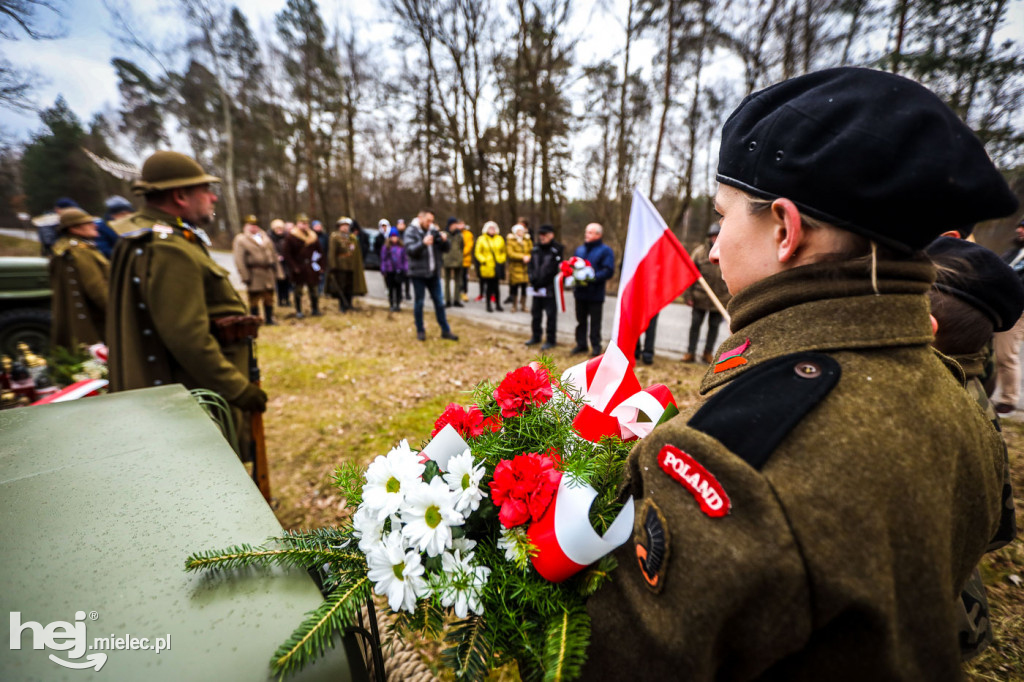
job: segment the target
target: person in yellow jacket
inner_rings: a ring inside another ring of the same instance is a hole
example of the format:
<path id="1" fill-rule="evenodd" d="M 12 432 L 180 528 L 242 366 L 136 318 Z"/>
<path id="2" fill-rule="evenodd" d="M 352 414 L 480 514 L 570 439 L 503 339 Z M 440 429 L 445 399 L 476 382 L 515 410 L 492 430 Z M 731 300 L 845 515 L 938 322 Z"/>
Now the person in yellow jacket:
<path id="1" fill-rule="evenodd" d="M 511 302 L 513 312 L 519 310 L 526 311 L 526 291 L 529 281 L 527 267 L 533 247 L 533 243 L 525 226 L 521 223 L 517 223 L 512 228 L 507 240 L 509 296 L 506 302 Z M 517 294 L 519 298 L 517 307 Z"/>
<path id="2" fill-rule="evenodd" d="M 464 223 L 462 228 L 463 240 L 463 282 L 461 298 L 463 302 L 468 302 L 468 274 L 473 265 L 474 253 L 474 236 L 469 226 Z"/>
<path id="3" fill-rule="evenodd" d="M 474 254 L 478 263 L 481 280 L 484 284 L 484 293 L 487 303 L 487 311 L 492 313 L 492 300 L 496 310 L 502 312 L 498 281 L 504 273 L 504 269 L 507 258 L 505 242 L 501 236 L 498 225 L 493 221 L 488 221 L 483 226 L 481 236 L 477 239 L 474 249 Z"/>

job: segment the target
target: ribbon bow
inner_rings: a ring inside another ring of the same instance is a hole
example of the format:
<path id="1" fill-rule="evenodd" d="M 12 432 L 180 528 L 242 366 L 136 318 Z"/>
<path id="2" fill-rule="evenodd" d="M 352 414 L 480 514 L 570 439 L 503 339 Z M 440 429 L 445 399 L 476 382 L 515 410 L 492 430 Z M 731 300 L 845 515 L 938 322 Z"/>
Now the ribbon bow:
<path id="1" fill-rule="evenodd" d="M 565 289 L 565 280 L 568 279 L 571 285 L 575 280 L 575 274 L 576 270 L 591 266 L 590 262 L 580 257 L 574 256 L 562 261 L 561 260 L 559 273 L 556 278 L 556 285 L 559 291 L 561 308 L 562 312 L 566 312 L 565 299 L 564 293 Z"/>

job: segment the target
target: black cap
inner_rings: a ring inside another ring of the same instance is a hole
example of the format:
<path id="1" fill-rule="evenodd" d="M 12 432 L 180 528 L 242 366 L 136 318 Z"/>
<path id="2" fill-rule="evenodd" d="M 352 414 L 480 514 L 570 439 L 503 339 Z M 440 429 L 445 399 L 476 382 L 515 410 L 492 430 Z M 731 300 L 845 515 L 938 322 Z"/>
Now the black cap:
<path id="1" fill-rule="evenodd" d="M 57 208 L 80 208 L 79 204 L 71 198 L 65 197 L 57 199 L 54 205 Z"/>
<path id="2" fill-rule="evenodd" d="M 992 321 L 996 332 L 1006 331 L 1013 327 L 1024 311 L 1024 285 L 1011 267 L 992 251 L 975 243 L 950 237 L 940 237 L 926 247 L 925 252 L 940 268 L 934 287 L 964 301 L 981 312 Z"/>
<path id="3" fill-rule="evenodd" d="M 447 219 L 447 223 L 446 226 L 449 227 L 453 224 L 458 223 L 459 221 L 456 217 L 452 216 Z"/>
<path id="4" fill-rule="evenodd" d="M 538 229 L 538 234 L 543 234 L 554 233 L 554 229 L 552 225 L 548 224 L 541 224 Z"/>
<path id="5" fill-rule="evenodd" d="M 1017 210 L 1018 201 L 972 131 L 935 94 L 914 81 L 882 71 L 843 67 L 802 75 L 747 96 L 723 126 L 717 181 L 766 199 L 786 197 L 809 215 L 904 252 L 920 250 L 945 230 L 964 230 L 983 220 L 1005 216 Z"/>

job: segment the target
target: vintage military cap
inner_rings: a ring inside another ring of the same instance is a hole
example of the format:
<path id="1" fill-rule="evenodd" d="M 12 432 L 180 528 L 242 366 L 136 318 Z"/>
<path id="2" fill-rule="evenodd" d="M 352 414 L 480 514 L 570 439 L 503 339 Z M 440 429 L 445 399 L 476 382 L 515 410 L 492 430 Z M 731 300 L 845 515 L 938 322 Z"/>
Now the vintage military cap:
<path id="1" fill-rule="evenodd" d="M 352 219 L 346 216 L 342 216 L 337 219 L 337 220 L 335 224 L 337 225 L 346 224 L 352 224 Z"/>
<path id="2" fill-rule="evenodd" d="M 250 224 L 259 225 L 259 219 L 254 214 L 250 214 L 245 217 L 244 221 L 246 224 Z"/>
<path id="3" fill-rule="evenodd" d="M 308 215 L 300 212 L 295 217 L 295 221 L 296 223 L 300 222 L 304 222 L 308 223 L 309 219 Z"/>
<path id="4" fill-rule="evenodd" d="M 995 331 L 1000 332 L 1010 330 L 1024 312 L 1024 285 L 1011 267 L 992 251 L 975 243 L 951 237 L 940 237 L 926 247 L 925 253 L 940 267 L 934 288 L 960 299 L 981 312 L 992 321 Z"/>
<path id="5" fill-rule="evenodd" d="M 59 230 L 64 231 L 76 226 L 95 222 L 98 218 L 87 213 L 80 209 L 72 208 L 63 212 L 60 217 Z"/>
<path id="6" fill-rule="evenodd" d="M 147 158 L 143 165 L 140 180 L 133 183 L 132 190 L 137 194 L 143 194 L 155 191 L 221 182 L 220 178 L 207 174 L 199 164 L 192 158 L 180 153 L 171 151 L 157 151 Z"/>
<path id="7" fill-rule="evenodd" d="M 765 199 L 787 197 L 804 213 L 903 252 L 919 251 L 945 230 L 963 230 L 980 221 L 1008 215 L 1017 209 L 1018 201 L 972 131 L 935 94 L 914 81 L 882 71 L 844 67 L 815 72 L 782 82 L 747 96 L 723 126 L 717 181 Z"/>

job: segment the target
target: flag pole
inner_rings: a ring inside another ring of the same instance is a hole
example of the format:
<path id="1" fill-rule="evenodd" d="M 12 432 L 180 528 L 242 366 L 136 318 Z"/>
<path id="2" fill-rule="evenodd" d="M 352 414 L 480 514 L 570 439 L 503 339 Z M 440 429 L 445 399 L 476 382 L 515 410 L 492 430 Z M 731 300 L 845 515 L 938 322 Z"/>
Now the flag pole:
<path id="1" fill-rule="evenodd" d="M 719 312 L 723 317 L 728 326 L 730 323 L 730 317 L 725 308 L 708 283 L 704 277 L 700 276 L 698 282 L 703 288 L 708 295 Z"/>

